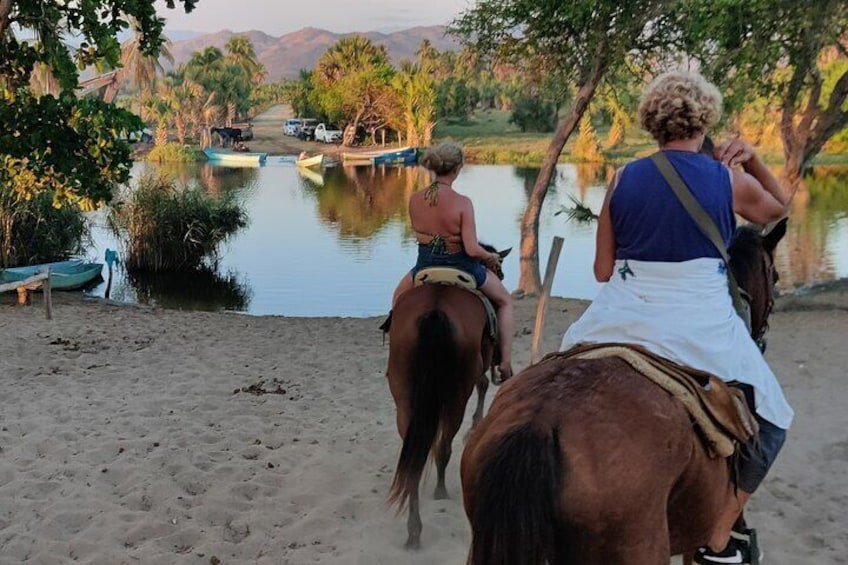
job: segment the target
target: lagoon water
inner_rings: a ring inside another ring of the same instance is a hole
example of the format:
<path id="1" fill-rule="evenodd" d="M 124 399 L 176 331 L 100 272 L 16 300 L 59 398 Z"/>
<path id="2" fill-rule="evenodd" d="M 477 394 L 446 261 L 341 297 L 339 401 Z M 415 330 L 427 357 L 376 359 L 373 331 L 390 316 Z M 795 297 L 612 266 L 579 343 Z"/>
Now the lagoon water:
<path id="1" fill-rule="evenodd" d="M 370 316 L 386 313 L 396 281 L 415 263 L 416 245 L 407 220 L 406 203 L 410 194 L 428 181 L 419 168 L 338 167 L 319 173 L 298 171 L 290 158 L 272 158 L 261 168 L 230 168 L 205 165 L 163 170 L 183 183 L 197 184 L 212 195 L 231 194 L 244 204 L 251 223 L 222 247 L 216 269 L 190 277 L 129 278 L 119 266 L 114 272 L 110 298 L 117 300 L 156 304 L 167 307 L 297 316 Z M 789 233 L 777 256 L 783 290 L 848 275 L 848 169 L 822 167 L 806 182 L 809 189 L 794 200 Z M 592 298 L 600 286 L 593 280 L 594 225 L 579 224 L 558 213 L 577 199 L 597 212 L 601 204 L 609 168 L 595 165 L 560 165 L 544 206 L 540 223 L 540 262 L 544 270 L 553 235 L 565 240 L 552 292 L 556 296 Z M 513 247 L 513 253 L 505 260 L 506 286 L 513 290 L 518 282 L 519 221 L 537 173 L 535 169 L 510 166 L 479 165 L 465 167 L 455 187 L 474 201 L 479 238 L 500 248 Z M 87 256 L 102 262 L 106 248 L 121 249 L 107 229 L 103 210 L 93 216 L 93 244 Z M 106 292 L 106 282 L 86 291 L 100 297 Z M 133 173 L 137 176 L 153 165 L 139 163 Z"/>

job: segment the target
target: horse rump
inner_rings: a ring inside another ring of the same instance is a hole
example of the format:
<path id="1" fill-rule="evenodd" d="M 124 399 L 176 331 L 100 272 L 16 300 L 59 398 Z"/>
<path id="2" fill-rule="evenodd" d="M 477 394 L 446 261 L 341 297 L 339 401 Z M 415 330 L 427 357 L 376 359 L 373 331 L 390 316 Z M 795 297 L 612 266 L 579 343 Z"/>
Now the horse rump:
<path id="1" fill-rule="evenodd" d="M 497 441 L 473 452 L 477 456 L 477 461 L 463 459 L 462 468 L 463 487 L 466 491 L 466 510 L 472 527 L 472 542 L 468 561 L 468 565 L 540 565 L 557 562 L 555 534 L 557 527 L 561 494 L 563 464 L 558 435 L 555 429 L 546 434 L 527 423 L 508 432 Z M 475 470 L 476 476 L 468 476 Z"/>
<path id="2" fill-rule="evenodd" d="M 411 355 L 407 374 L 411 385 L 409 408 L 410 416 L 389 497 L 389 504 L 398 504 L 400 512 L 404 509 L 412 493 L 416 491 L 432 447 L 439 432 L 441 417 L 449 402 L 456 397 L 462 382 L 460 360 L 452 324 L 447 315 L 440 310 L 433 310 L 421 316 L 418 322 L 418 340 Z"/>

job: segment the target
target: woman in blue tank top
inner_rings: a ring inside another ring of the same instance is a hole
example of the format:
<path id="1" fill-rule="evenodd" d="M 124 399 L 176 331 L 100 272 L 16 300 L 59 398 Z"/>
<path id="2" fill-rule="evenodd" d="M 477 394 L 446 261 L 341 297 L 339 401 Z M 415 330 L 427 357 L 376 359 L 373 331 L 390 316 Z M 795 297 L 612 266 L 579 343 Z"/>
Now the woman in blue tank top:
<path id="1" fill-rule="evenodd" d="M 742 505 L 760 484 L 781 447 L 793 415 L 777 381 L 734 309 L 729 295 L 724 263 L 718 250 L 698 228 L 652 160 L 647 157 L 633 161 L 617 171 L 600 212 L 594 269 L 597 280 L 606 284 L 582 317 L 565 332 L 562 350 L 581 343 L 618 342 L 635 343 L 676 362 L 707 371 L 727 381 L 738 381 L 752 390 L 756 415 L 760 424 L 759 449 L 744 448 L 739 480 L 739 500 Z M 677 72 L 660 75 L 644 92 L 639 111 L 641 124 L 651 135 L 719 229 L 726 247 L 735 229 L 735 214 L 755 223 L 768 223 L 783 217 L 790 198 L 751 147 L 737 138 L 720 144 L 709 155 L 701 152 L 707 131 L 720 119 L 722 98 L 717 89 L 698 75 Z M 695 560 L 700 563 L 744 563 L 747 549 L 737 536 L 729 537 L 738 513 L 729 509 L 710 548 L 702 548 Z"/>

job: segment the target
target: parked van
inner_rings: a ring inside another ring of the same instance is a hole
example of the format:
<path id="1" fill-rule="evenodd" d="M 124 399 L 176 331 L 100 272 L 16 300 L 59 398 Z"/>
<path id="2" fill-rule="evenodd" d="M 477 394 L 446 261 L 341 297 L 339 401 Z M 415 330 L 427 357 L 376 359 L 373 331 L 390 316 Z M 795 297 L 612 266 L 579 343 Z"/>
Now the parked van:
<path id="1" fill-rule="evenodd" d="M 289 119 L 285 121 L 283 131 L 285 135 L 292 136 L 296 136 L 299 130 L 303 123 L 303 120 L 294 118 L 295 119 Z"/>

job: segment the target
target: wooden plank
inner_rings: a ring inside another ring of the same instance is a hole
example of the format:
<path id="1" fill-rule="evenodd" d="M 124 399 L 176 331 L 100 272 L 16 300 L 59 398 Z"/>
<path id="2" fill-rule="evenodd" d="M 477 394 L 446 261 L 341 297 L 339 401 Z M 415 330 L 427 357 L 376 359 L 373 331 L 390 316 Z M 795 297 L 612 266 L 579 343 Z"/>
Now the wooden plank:
<path id="1" fill-rule="evenodd" d="M 0 292 L 5 292 L 15 290 L 23 287 L 30 288 L 36 288 L 41 285 L 41 282 L 48 279 L 48 273 L 39 273 L 29 278 L 8 283 L 0 284 Z"/>
<path id="2" fill-rule="evenodd" d="M 558 262 L 562 246 L 564 241 L 562 237 L 554 236 L 552 245 L 545 273 L 542 291 L 537 307 L 536 318 L 531 348 L 531 364 L 535 364 L 539 359 L 539 350 L 541 345 L 547 302 L 551 292 L 552 285 Z"/>

